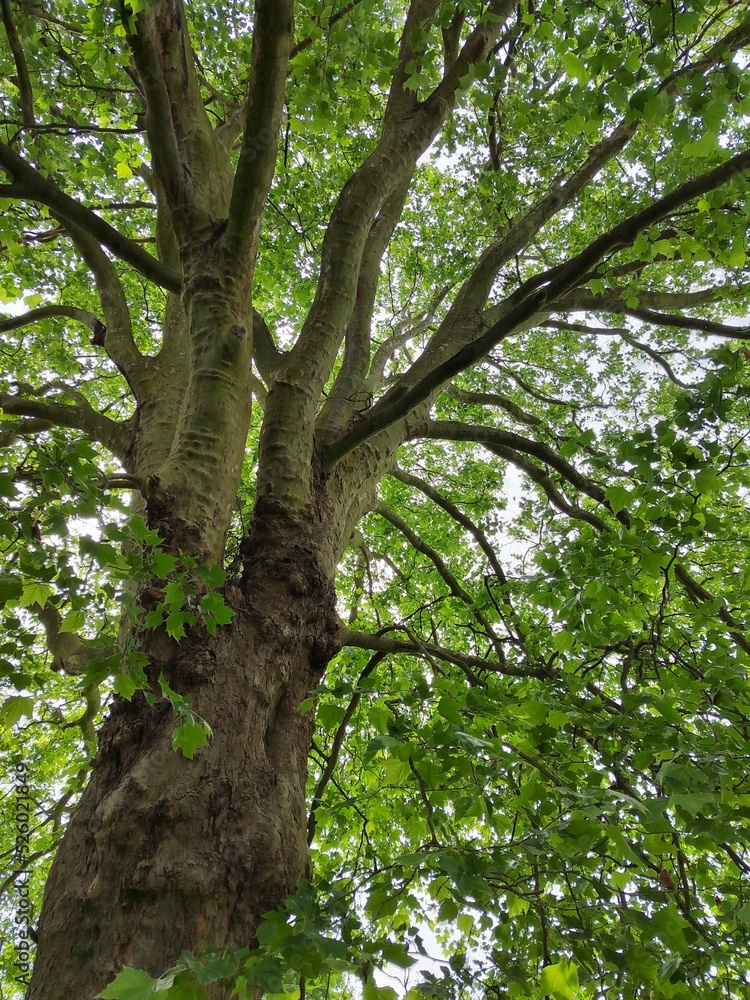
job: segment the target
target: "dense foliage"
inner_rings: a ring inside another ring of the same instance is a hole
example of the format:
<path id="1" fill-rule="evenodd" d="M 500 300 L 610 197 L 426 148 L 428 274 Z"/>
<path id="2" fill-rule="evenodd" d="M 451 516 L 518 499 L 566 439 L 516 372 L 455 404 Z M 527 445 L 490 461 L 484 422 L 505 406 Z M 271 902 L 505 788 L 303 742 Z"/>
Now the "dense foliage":
<path id="1" fill-rule="evenodd" d="M 348 379 L 343 343 L 318 402 L 321 434 L 336 461 L 412 414 L 348 544 L 337 575 L 342 650 L 300 711 L 317 713 L 309 780 L 312 883 L 263 925 L 248 967 L 216 965 L 216 971 L 291 996 L 357 995 L 388 1000 L 385 977 L 422 961 L 407 977 L 413 998 L 747 998 L 750 994 L 749 587 L 750 403 L 747 251 L 750 21 L 742 3 L 720 0 L 411 4 L 430 15 L 409 30 L 410 59 L 398 55 L 408 4 L 387 0 L 326 4 L 299 0 L 280 131 L 254 136 L 258 152 L 278 143 L 276 170 L 265 204 L 252 297 L 278 352 L 290 350 L 315 302 L 327 230 L 343 188 L 376 147 L 394 79 L 419 113 L 479 23 L 496 32 L 487 56 L 462 69 L 456 106 L 398 194 L 376 210 L 392 224 L 375 259 L 364 377 Z M 142 4 L 2 2 L 1 342 L 0 643 L 3 880 L 0 997 L 17 998 L 15 765 L 25 763 L 34 806 L 30 885 L 37 908 L 48 866 L 89 770 L 98 725 L 116 697 L 131 697 L 147 678 L 126 627 L 139 586 L 162 581 L 145 623 L 185 643 L 194 629 L 221 630 L 234 614 L 225 584 L 238 574 L 256 496 L 258 443 L 273 372 L 259 359 L 244 469 L 221 568 L 169 551 L 149 525 L 127 454 L 137 417 L 133 388 L 103 333 L 112 270 L 132 323 L 132 352 L 161 357 L 167 282 L 144 262 L 151 251 L 165 259 L 155 211 L 162 195 L 151 168 L 153 140 L 131 43 Z M 207 118 L 237 161 L 253 34 L 253 3 L 188 4 L 186 14 Z M 175 752 L 200 756 L 211 728 L 165 683 L 175 709 Z M 192 997 L 212 973 L 191 957 L 165 996 Z M 148 997 L 153 985 L 144 972 L 132 975 L 106 997 Z M 89 208 L 76 217 L 65 196 Z"/>

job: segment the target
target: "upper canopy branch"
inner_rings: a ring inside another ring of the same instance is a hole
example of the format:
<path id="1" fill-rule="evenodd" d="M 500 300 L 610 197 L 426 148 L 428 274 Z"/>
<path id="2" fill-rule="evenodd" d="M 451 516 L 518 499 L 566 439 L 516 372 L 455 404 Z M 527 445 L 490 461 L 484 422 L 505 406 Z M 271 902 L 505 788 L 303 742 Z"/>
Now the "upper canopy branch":
<path id="1" fill-rule="evenodd" d="M 47 422 L 51 426 L 69 427 L 83 431 L 92 440 L 98 442 L 124 463 L 131 436 L 131 428 L 128 422 L 118 422 L 99 413 L 88 404 L 81 401 L 76 405 L 45 399 L 29 399 L 6 393 L 0 393 L 0 409 L 9 414 L 35 418 Z"/>
<path id="2" fill-rule="evenodd" d="M 599 294 L 594 293 L 582 288 L 568 301 L 567 297 L 563 302 L 568 312 L 592 312 L 603 311 L 627 315 L 646 323 L 653 325 L 692 330 L 711 335 L 742 339 L 750 339 L 750 326 L 735 326 L 692 316 L 679 315 L 659 311 L 645 306 L 649 299 L 655 297 L 645 292 L 639 294 L 639 306 L 628 306 L 625 294 L 620 295 L 615 289 Z M 672 293 L 670 297 L 679 309 L 681 298 L 680 293 Z M 689 301 L 687 296 L 696 293 L 686 293 L 684 301 Z"/>
<path id="3" fill-rule="evenodd" d="M 232 190 L 227 229 L 223 242 L 229 262 L 243 268 L 252 265 L 258 244 L 262 214 L 276 165 L 278 139 L 285 99 L 287 70 L 293 39 L 293 0 L 256 0 L 251 63 L 243 140 Z"/>
<path id="4" fill-rule="evenodd" d="M 415 655 L 425 655 L 457 665 L 463 670 L 472 672 L 473 683 L 484 684 L 474 672 L 478 670 L 501 674 L 506 676 L 548 678 L 552 673 L 545 667 L 519 666 L 508 663 L 501 664 L 496 661 L 449 649 L 433 644 L 391 638 L 383 634 L 373 634 L 352 630 L 342 626 L 339 631 L 337 638 L 342 647 L 362 648 L 387 653 L 405 653 Z M 400 626 L 393 626 L 392 630 L 397 631 Z"/>
<path id="5" fill-rule="evenodd" d="M 726 183 L 738 174 L 750 170 L 750 150 L 733 157 L 717 168 L 679 187 L 623 221 L 595 240 L 579 254 L 560 265 L 553 267 L 525 282 L 503 305 L 503 314 L 485 333 L 460 349 L 443 361 L 438 360 L 430 371 L 411 385 L 412 370 L 408 371 L 397 383 L 371 410 L 368 417 L 332 445 L 328 450 L 327 463 L 332 468 L 340 458 L 378 431 L 387 427 L 404 417 L 454 376 L 479 360 L 509 334 L 541 312 L 550 310 L 561 297 L 580 283 L 596 264 L 610 254 L 630 245 L 641 231 L 667 218 L 684 204 Z"/>
<path id="6" fill-rule="evenodd" d="M 491 4 L 492 19 L 481 23 L 470 33 L 455 64 L 431 94 L 420 103 L 415 92 L 406 88 L 406 67 L 415 54 L 413 47 L 413 33 L 437 7 L 435 0 L 412 0 L 401 40 L 398 66 L 393 79 L 381 134 L 375 149 L 345 185 L 333 211 L 323 242 L 319 282 L 314 301 L 291 357 L 290 374 L 302 373 L 316 397 L 330 372 L 354 305 L 363 252 L 372 223 L 388 197 L 412 174 L 418 159 L 429 147 L 456 105 L 462 81 L 472 66 L 486 59 L 499 32 L 502 19 L 512 11 L 512 0 L 504 0 Z"/>
<path id="7" fill-rule="evenodd" d="M 413 549 L 427 557 L 454 597 L 461 601 L 469 607 L 473 616 L 492 644 L 500 662 L 504 664 L 505 658 L 501 641 L 494 628 L 482 611 L 477 606 L 475 600 L 466 590 L 451 571 L 440 554 L 423 540 L 416 531 L 409 526 L 407 522 L 384 504 L 378 503 L 373 511 L 390 523 L 406 538 Z"/>
<path id="8" fill-rule="evenodd" d="M 62 317 L 72 319 L 88 327 L 95 336 L 101 336 L 105 327 L 96 315 L 87 310 L 77 307 L 62 305 L 50 305 L 31 310 L 23 314 L 5 319 L 0 321 L 0 333 L 8 332 L 28 326 L 47 318 Z"/>
<path id="9" fill-rule="evenodd" d="M 554 469 L 577 490 L 602 505 L 611 510 L 603 488 L 580 472 L 570 463 L 547 445 L 515 433 L 495 428 L 470 424 L 457 421 L 430 421 L 419 434 L 424 437 L 456 441 L 473 441 L 484 445 L 491 449 L 497 446 L 534 457 Z M 618 519 L 627 524 L 627 515 L 617 514 Z"/>
<path id="10" fill-rule="evenodd" d="M 149 280 L 168 290 L 178 292 L 180 288 L 180 278 L 178 274 L 165 266 L 138 244 L 129 239 L 84 205 L 64 193 L 54 181 L 42 175 L 39 171 L 7 145 L 0 141 L 0 164 L 15 182 L 11 186 L 0 187 L 0 196 L 15 199 L 28 199 L 48 206 L 63 223 L 69 223 L 87 233 L 108 249 L 118 258 L 131 266 Z"/>
<path id="11" fill-rule="evenodd" d="M 33 127 L 36 123 L 34 109 L 34 95 L 25 54 L 17 30 L 10 0 L 0 0 L 0 10 L 5 31 L 14 61 L 19 92 L 19 104 L 24 127 Z"/>

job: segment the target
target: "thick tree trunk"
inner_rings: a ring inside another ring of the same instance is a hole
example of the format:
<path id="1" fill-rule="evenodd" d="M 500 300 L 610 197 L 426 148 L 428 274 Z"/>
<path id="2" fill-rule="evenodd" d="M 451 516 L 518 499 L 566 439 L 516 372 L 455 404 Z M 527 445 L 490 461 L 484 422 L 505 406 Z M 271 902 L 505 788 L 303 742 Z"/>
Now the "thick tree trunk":
<path id="1" fill-rule="evenodd" d="M 192 709 L 211 724 L 214 739 L 190 761 L 172 749 L 173 711 L 163 700 L 151 709 L 139 693 L 130 703 L 118 698 L 105 724 L 91 778 L 58 853 L 47 885 L 40 921 L 39 951 L 28 1000 L 91 1000 L 125 964 L 158 975 L 176 961 L 182 949 L 237 948 L 251 944 L 261 913 L 280 905 L 308 872 L 305 787 L 313 714 L 296 711 L 336 651 L 334 593 L 319 520 L 291 518 L 280 505 L 267 501 L 259 503 L 253 534 L 246 545 L 243 579 L 227 589 L 227 600 L 236 610 L 235 618 L 213 638 L 195 631 L 177 644 L 159 635 L 145 640 L 155 676 L 163 672 L 173 689 L 190 696 Z M 220 988 L 211 997 L 224 1000 Z"/>

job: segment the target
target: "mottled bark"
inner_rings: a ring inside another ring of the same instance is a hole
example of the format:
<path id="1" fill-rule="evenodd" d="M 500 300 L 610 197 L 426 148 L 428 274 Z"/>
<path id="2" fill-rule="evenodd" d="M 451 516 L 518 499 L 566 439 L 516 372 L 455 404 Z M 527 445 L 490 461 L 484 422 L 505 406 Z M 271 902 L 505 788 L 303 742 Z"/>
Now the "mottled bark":
<path id="1" fill-rule="evenodd" d="M 236 611 L 234 619 L 213 638 L 196 629 L 178 644 L 154 632 L 142 641 L 151 658 L 150 675 L 163 673 L 172 687 L 191 698 L 191 707 L 212 726 L 213 740 L 190 761 L 172 749 L 173 711 L 164 700 L 151 709 L 140 694 L 130 702 L 118 698 L 104 726 L 92 776 L 54 862 L 41 914 L 39 952 L 28 1000 L 90 1000 L 127 964 L 156 976 L 174 963 L 183 949 L 238 948 L 252 943 L 261 914 L 280 905 L 308 872 L 305 786 L 313 716 L 297 710 L 337 650 L 334 593 L 328 565 L 320 508 L 293 518 L 275 501 L 261 501 L 245 548 L 243 577 L 227 588 L 226 599 Z M 220 984 L 212 987 L 212 1000 L 229 996 Z"/>

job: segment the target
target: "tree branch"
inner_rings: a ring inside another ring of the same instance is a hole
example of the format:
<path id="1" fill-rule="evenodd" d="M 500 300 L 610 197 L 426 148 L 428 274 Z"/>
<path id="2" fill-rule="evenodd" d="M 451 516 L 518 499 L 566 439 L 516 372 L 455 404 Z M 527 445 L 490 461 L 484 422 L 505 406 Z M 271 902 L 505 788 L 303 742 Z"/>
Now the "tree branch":
<path id="1" fill-rule="evenodd" d="M 138 398 L 137 383 L 144 371 L 145 361 L 135 342 L 130 312 L 122 283 L 116 269 L 95 238 L 72 223 L 66 223 L 65 227 L 71 239 L 94 276 L 97 292 L 107 326 L 94 331 L 94 344 L 103 346 L 111 359 L 121 372 Z"/>
<path id="2" fill-rule="evenodd" d="M 582 288 L 568 299 L 567 295 L 559 304 L 570 312 L 596 312 L 605 311 L 617 314 L 627 315 L 652 325 L 693 330 L 710 335 L 727 337 L 742 340 L 750 339 L 750 326 L 737 327 L 700 318 L 661 312 L 647 307 L 648 298 L 661 298 L 662 294 L 674 300 L 674 308 L 688 308 L 679 304 L 681 297 L 680 293 L 639 293 L 639 306 L 635 307 L 628 306 L 624 296 L 620 296 L 615 289 L 597 295 Z M 699 297 L 702 293 L 685 293 L 685 302 L 689 296 Z"/>
<path id="3" fill-rule="evenodd" d="M 351 0 L 338 11 L 334 13 L 329 17 L 327 26 L 329 31 L 336 23 L 345 17 L 363 1 L 361 0 Z M 294 58 L 312 45 L 316 38 L 311 35 L 300 41 L 293 46 L 290 52 L 290 59 Z"/>
<path id="4" fill-rule="evenodd" d="M 466 391 L 452 384 L 445 389 L 446 394 L 459 401 L 475 405 L 495 407 L 500 407 L 508 413 L 518 422 L 534 427 L 544 427 L 544 420 L 524 410 L 509 398 L 496 393 Z"/>
<path id="5" fill-rule="evenodd" d="M 83 431 L 93 440 L 101 444 L 117 458 L 125 462 L 131 435 L 129 423 L 115 421 L 98 413 L 89 405 L 74 405 L 39 399 L 34 400 L 17 397 L 10 394 L 0 393 L 0 409 L 9 414 L 30 417 L 44 421 L 54 426 L 67 427 Z"/>
<path id="6" fill-rule="evenodd" d="M 477 669 L 507 676 L 526 677 L 535 677 L 548 680 L 553 674 L 548 668 L 518 667 L 507 663 L 503 664 L 468 654 L 462 653 L 432 644 L 388 638 L 385 634 L 372 634 L 351 630 L 342 625 L 338 634 L 338 639 L 342 647 L 346 646 L 388 653 L 404 653 L 414 655 L 427 655 L 460 667 L 472 682 L 481 686 L 487 686 L 476 674 Z M 398 630 L 400 626 L 392 626 L 392 630 Z"/>
<path id="7" fill-rule="evenodd" d="M 611 511 L 604 489 L 584 475 L 547 445 L 508 431 L 453 421 L 430 421 L 420 435 L 428 438 L 458 441 L 471 441 L 491 447 L 497 446 L 534 457 L 550 466 L 580 492 L 594 500 Z M 626 524 L 627 516 L 623 519 L 615 515 Z"/>
<path id="8" fill-rule="evenodd" d="M 437 0 L 412 0 L 401 40 L 398 65 L 392 83 L 380 138 L 375 149 L 345 185 L 332 214 L 323 242 L 319 284 L 313 304 L 291 356 L 291 371 L 305 377 L 310 386 L 311 399 L 316 399 L 329 374 L 352 311 L 365 243 L 373 221 L 391 193 L 412 174 L 418 159 L 430 145 L 456 104 L 461 82 L 472 66 L 485 60 L 500 29 L 500 21 L 512 10 L 511 0 L 503 0 L 493 5 L 493 20 L 479 24 L 468 37 L 454 66 L 425 101 L 419 102 L 414 91 L 405 89 L 407 63 L 416 56 L 413 47 L 414 32 L 436 10 Z"/>
<path id="9" fill-rule="evenodd" d="M 328 448 L 327 468 L 333 468 L 339 459 L 378 431 L 386 428 L 404 417 L 456 374 L 473 364 L 525 322 L 530 321 L 539 311 L 552 309 L 559 298 L 577 285 L 604 256 L 628 246 L 633 242 L 640 231 L 663 220 L 684 204 L 723 185 L 739 174 L 750 170 L 750 151 L 744 151 L 713 170 L 683 185 L 626 219 L 598 238 L 573 258 L 528 280 L 503 303 L 504 313 L 483 335 L 461 348 L 445 361 L 439 362 L 414 384 L 410 385 L 413 375 L 412 369 L 373 407 L 368 417 Z"/>
<path id="10" fill-rule="evenodd" d="M 367 378 L 371 354 L 371 328 L 383 256 L 402 213 L 411 178 L 408 174 L 386 200 L 369 233 L 363 254 L 354 307 L 344 338 L 345 349 L 341 367 L 327 400 L 317 420 L 317 436 L 322 441 L 340 431 L 357 410 L 359 395 Z"/>
<path id="11" fill-rule="evenodd" d="M 24 126 L 28 128 L 35 126 L 34 103 L 34 96 L 25 55 L 17 31 L 10 0 L 0 0 L 0 8 L 5 31 L 16 68 L 19 92 L 19 105 Z"/>
<path id="12" fill-rule="evenodd" d="M 325 766 L 315 787 L 311 801 L 307 827 L 307 841 L 310 845 L 314 838 L 316 827 L 316 819 L 315 812 L 321 803 L 324 792 L 335 771 L 349 724 L 361 700 L 361 686 L 387 654 L 383 652 L 378 652 L 370 658 L 360 674 L 354 691 L 332 741 L 331 747 Z"/>
<path id="13" fill-rule="evenodd" d="M 73 306 L 57 305 L 51 305 L 32 310 L 26 313 L 0 321 L 0 333 L 10 332 L 33 324 L 47 318 L 60 317 L 68 318 L 87 326 L 96 337 L 103 337 L 106 328 L 96 315 L 87 310 Z"/>
<path id="14" fill-rule="evenodd" d="M 143 249 L 140 245 L 125 237 L 95 213 L 67 195 L 51 180 L 45 177 L 7 145 L 0 141 L 0 164 L 15 182 L 0 191 L 0 196 L 16 199 L 29 199 L 45 205 L 64 223 L 69 223 L 91 236 L 108 249 L 119 259 L 128 264 L 150 281 L 171 291 L 180 292 L 180 276 Z"/>
<path id="15" fill-rule="evenodd" d="M 453 503 L 444 497 L 428 483 L 422 479 L 397 467 L 389 470 L 389 475 L 401 482 L 421 492 L 442 509 L 454 520 L 470 533 L 485 554 L 492 569 L 500 584 L 505 587 L 508 582 L 504 572 L 497 558 L 496 554 L 485 533 Z"/>
<path id="16" fill-rule="evenodd" d="M 560 322 L 550 320 L 543 325 L 555 329 L 564 330 L 589 336 L 618 337 L 633 348 L 647 355 L 666 372 L 667 376 L 672 383 L 683 389 L 689 389 L 693 387 L 680 380 L 664 356 L 646 344 L 633 338 L 626 329 L 612 328 L 591 328 L 584 324 Z"/>
<path id="17" fill-rule="evenodd" d="M 742 306 L 750 289 L 750 282 L 736 284 L 716 284 L 704 289 L 680 292 L 638 289 L 639 306 L 658 311 L 677 309 L 681 310 L 713 304 L 719 302 L 736 302 L 738 306 Z M 598 295 L 585 288 L 577 288 L 558 300 L 557 311 L 605 311 L 625 314 L 626 306 L 623 298 L 615 292 L 607 291 Z"/>
<path id="18" fill-rule="evenodd" d="M 251 269 L 257 249 L 263 210 L 275 169 L 279 134 L 284 104 L 287 69 L 293 40 L 293 0 L 256 0 L 251 63 L 243 141 L 233 185 L 224 247 L 229 264 L 245 272 Z"/>
<path id="19" fill-rule="evenodd" d="M 437 551 L 421 539 L 419 535 L 400 517 L 383 504 L 378 503 L 374 508 L 374 512 L 392 524 L 407 540 L 413 549 L 425 555 L 433 565 L 453 596 L 465 603 L 489 639 L 501 664 L 505 666 L 505 656 L 500 638 L 482 611 L 477 607 L 474 599 L 461 585 Z"/>

